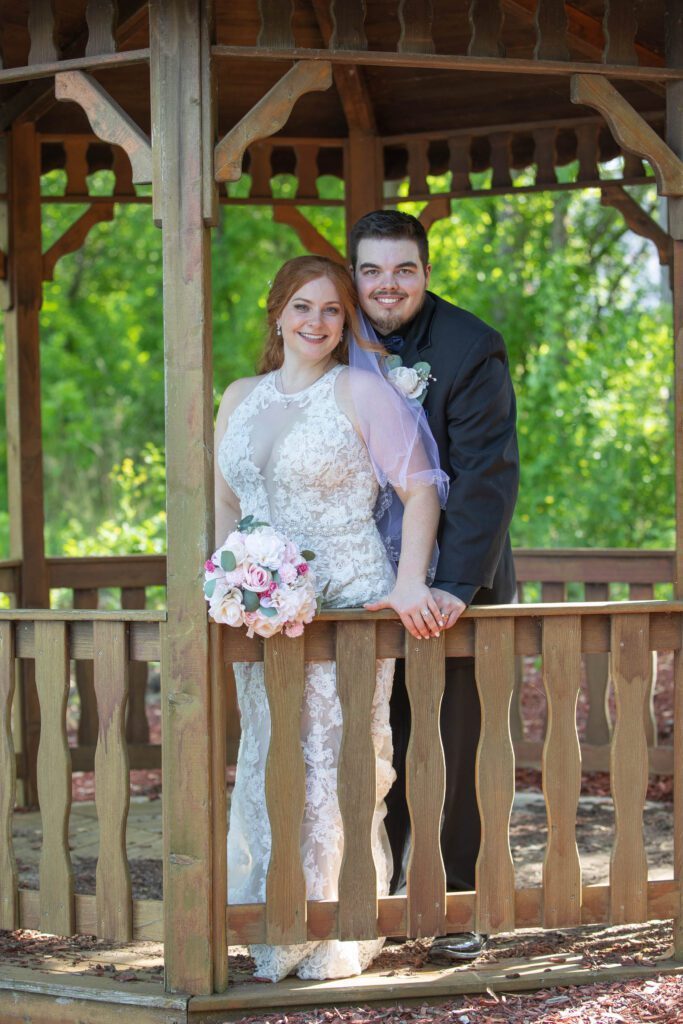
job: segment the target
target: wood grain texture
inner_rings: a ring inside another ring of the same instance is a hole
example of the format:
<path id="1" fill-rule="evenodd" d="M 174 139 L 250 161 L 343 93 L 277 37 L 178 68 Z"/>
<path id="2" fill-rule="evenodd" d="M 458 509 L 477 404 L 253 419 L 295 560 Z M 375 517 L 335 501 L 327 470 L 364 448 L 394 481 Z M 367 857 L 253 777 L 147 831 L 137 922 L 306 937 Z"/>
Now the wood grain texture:
<path id="1" fill-rule="evenodd" d="M 534 57 L 538 59 L 559 60 L 569 60 L 570 54 L 566 38 L 568 25 L 564 0 L 538 0 L 534 21 L 536 32 L 536 41 L 534 49 Z"/>
<path id="2" fill-rule="evenodd" d="M 638 9 L 640 5 L 640 0 L 605 0 L 605 7 L 603 21 L 604 32 L 606 41 L 602 59 L 605 64 L 638 65 L 638 59 L 635 48 L 635 40 L 638 24 Z"/>
<path id="3" fill-rule="evenodd" d="M 606 206 L 611 206 L 618 210 L 631 230 L 638 235 L 649 239 L 653 242 L 657 249 L 660 265 L 666 265 L 671 261 L 672 239 L 646 211 L 619 184 L 607 184 L 601 188 L 601 205 Z M 637 596 L 631 593 L 630 598 L 634 600 L 652 598 L 652 584 L 631 584 L 636 587 L 642 586 L 650 588 L 649 593 Z"/>
<path id="4" fill-rule="evenodd" d="M 271 858 L 266 880 L 266 942 L 276 944 L 304 942 L 306 938 L 306 889 L 300 854 L 300 833 L 305 804 L 305 769 L 300 741 L 302 704 L 305 682 L 303 638 L 288 638 L 280 633 L 264 643 L 264 673 L 271 718 L 271 736 L 265 775 L 266 801 L 272 836 Z"/>
<path id="5" fill-rule="evenodd" d="M 244 151 L 254 142 L 274 134 L 285 124 L 297 100 L 308 92 L 326 90 L 332 83 L 332 71 L 329 62 L 300 61 L 293 66 L 266 94 L 216 145 L 214 152 L 214 173 L 217 181 L 235 181 L 241 177 Z"/>
<path id="6" fill-rule="evenodd" d="M 57 60 L 59 56 L 55 40 L 55 5 L 54 0 L 30 0 L 28 20 L 28 28 L 30 39 L 29 64 L 37 64 Z"/>
<path id="7" fill-rule="evenodd" d="M 96 875 L 97 937 L 123 942 L 131 940 L 133 935 L 131 881 L 126 849 L 126 828 L 129 803 L 129 767 L 125 731 L 125 717 L 128 694 L 128 641 L 125 623 L 95 622 L 94 627 L 94 683 L 99 716 L 99 730 L 95 761 L 96 803 L 100 834 L 99 852 Z"/>
<path id="8" fill-rule="evenodd" d="M 285 224 L 293 229 L 309 253 L 325 257 L 337 263 L 346 266 L 346 261 L 343 255 L 324 237 L 304 214 L 296 207 L 273 203 L 273 219 L 276 223 Z"/>
<path id="9" fill-rule="evenodd" d="M 227 806 L 226 767 L 226 676 L 222 648 L 225 628 L 213 622 L 209 627 L 210 649 L 211 710 L 211 773 L 212 841 L 213 846 L 212 867 L 213 951 L 214 990 L 218 992 L 225 991 L 228 986 L 228 953 L 225 911 L 227 900 Z"/>
<path id="10" fill-rule="evenodd" d="M 362 50 L 367 48 L 367 39 L 365 33 L 366 0 L 331 0 L 332 33 L 329 43 L 330 50 Z"/>
<path id="11" fill-rule="evenodd" d="M 543 868 L 544 910 L 544 926 L 550 928 L 579 926 L 581 919 L 581 868 L 576 839 L 576 816 L 581 784 L 581 761 L 576 719 L 576 710 L 581 681 L 581 623 L 577 615 L 545 620 L 543 631 L 543 679 L 547 700 L 548 715 L 546 736 L 543 753 L 543 789 L 547 807 L 548 838 Z"/>
<path id="12" fill-rule="evenodd" d="M 71 801 L 71 768 L 66 729 L 66 706 L 69 690 L 69 657 L 66 625 L 62 622 L 38 622 L 35 627 L 36 645 L 36 684 L 40 702 L 41 728 L 37 765 L 38 775 L 38 794 L 41 812 L 43 838 L 39 865 L 41 930 L 58 935 L 72 935 L 75 923 L 73 896 L 73 876 L 68 843 L 68 826 Z"/>
<path id="13" fill-rule="evenodd" d="M 292 31 L 292 18 L 293 12 L 290 0 L 258 0 L 258 7 L 261 24 L 257 41 L 257 45 L 276 48 L 294 46 L 294 37 Z"/>
<path id="14" fill-rule="evenodd" d="M 85 13 L 88 30 L 88 40 L 86 48 L 86 56 L 114 53 L 116 49 L 115 29 L 117 20 L 117 0 L 88 0 Z"/>
<path id="15" fill-rule="evenodd" d="M 481 620 L 476 623 L 475 656 L 475 673 L 481 708 L 481 731 L 476 764 L 477 793 L 481 823 L 481 843 L 476 868 L 476 928 L 486 934 L 514 928 L 514 900 L 515 878 L 509 842 L 509 825 L 514 793 L 514 757 L 509 728 L 510 705 L 514 686 L 514 623 L 510 618 L 496 620 Z"/>
<path id="16" fill-rule="evenodd" d="M 674 843 L 674 877 L 680 882 L 683 877 L 683 786 L 680 781 L 683 777 L 683 651 L 679 650 L 674 655 L 674 721 L 673 725 L 674 741 L 673 757 L 674 793 L 673 803 L 674 819 L 673 837 Z M 673 930 L 675 955 L 678 960 L 683 959 L 683 887 L 679 893 L 679 903 L 674 914 Z"/>
<path id="17" fill-rule="evenodd" d="M 588 698 L 588 714 L 585 734 L 586 742 L 593 745 L 609 744 L 612 733 L 612 727 L 608 703 L 610 676 L 609 655 L 605 653 L 586 653 L 584 660 Z M 586 583 L 585 588 L 585 601 L 607 601 L 609 597 L 609 583 Z"/>
<path id="18" fill-rule="evenodd" d="M 406 757 L 406 793 L 411 825 L 411 841 L 407 872 L 407 935 L 416 938 L 444 933 L 446 916 L 446 876 L 440 848 L 440 831 L 445 792 L 445 766 L 440 729 L 440 712 L 445 683 L 445 632 L 428 640 L 416 640 L 405 631 L 406 686 L 411 706 L 411 730 Z"/>
<path id="19" fill-rule="evenodd" d="M 555 184 L 557 180 L 555 169 L 556 161 L 556 141 L 557 133 L 555 128 L 539 128 L 534 130 L 534 159 L 536 166 L 535 184 L 551 185 Z"/>
<path id="20" fill-rule="evenodd" d="M 470 152 L 471 142 L 470 137 L 454 136 L 448 139 L 449 153 L 449 167 L 452 176 L 451 183 L 452 190 L 467 190 L 472 188 L 469 175 L 471 168 L 471 156 Z"/>
<path id="21" fill-rule="evenodd" d="M 511 140 L 511 134 L 507 132 L 494 132 L 489 137 L 491 166 L 492 170 L 492 187 L 505 187 L 511 184 L 510 162 L 511 154 L 510 150 Z"/>
<path id="22" fill-rule="evenodd" d="M 127 744 L 145 745 L 149 743 L 150 734 L 146 710 L 146 693 L 148 677 L 148 665 L 143 662 L 131 660 L 128 669 L 128 711 L 126 725 L 126 738 Z M 122 587 L 121 592 L 121 608 L 127 610 L 143 610 L 146 606 L 146 594 L 144 588 L 134 587 Z"/>
<path id="23" fill-rule="evenodd" d="M 10 622 L 0 623 L 0 778 L 3 782 L 0 786 L 0 928 L 10 930 L 18 927 L 17 871 L 12 834 L 13 815 L 16 785 L 15 751 L 12 734 L 12 708 L 15 686 L 15 673 L 14 628 Z"/>
<path id="24" fill-rule="evenodd" d="M 318 159 L 319 147 L 316 143 L 309 145 L 301 144 L 296 147 L 296 170 L 297 186 L 296 199 L 318 198 L 317 180 L 318 176 Z"/>
<path id="25" fill-rule="evenodd" d="M 398 52 L 433 53 L 435 49 L 432 32 L 433 26 L 433 0 L 400 0 L 398 14 L 401 30 L 398 45 Z"/>
<path id="26" fill-rule="evenodd" d="M 79 659 L 75 664 L 75 678 L 79 699 L 78 746 L 95 746 L 99 731 L 97 705 L 94 687 L 94 671 L 92 662 Z M 73 594 L 73 604 L 75 609 L 82 610 L 92 610 L 98 607 L 98 591 L 94 589 L 76 589 Z"/>
<path id="27" fill-rule="evenodd" d="M 43 255 L 43 262 L 42 275 L 44 281 L 52 281 L 54 277 L 54 270 L 57 263 L 63 256 L 76 251 L 82 247 L 90 231 L 96 224 L 106 221 L 111 221 L 114 217 L 114 203 L 110 204 L 93 204 L 70 225 L 59 238 Z"/>
<path id="28" fill-rule="evenodd" d="M 602 113 L 619 145 L 624 149 L 648 160 L 654 171 L 659 195 L 683 197 L 683 163 L 668 146 L 604 76 L 577 74 L 572 77 L 570 94 L 572 102 L 594 108 Z"/>
<path id="29" fill-rule="evenodd" d="M 381 145 L 375 133 L 354 127 L 350 130 L 345 159 L 345 175 L 346 187 L 345 202 L 347 234 L 352 225 L 361 217 L 375 209 L 382 208 L 383 172 L 383 154 Z"/>
<path id="30" fill-rule="evenodd" d="M 339 939 L 375 938 L 377 934 L 377 879 L 371 844 L 372 824 L 376 803 L 376 774 L 375 751 L 370 729 L 373 699 L 376 686 L 376 657 L 375 626 L 374 622 L 338 623 L 336 647 L 337 689 L 343 714 L 343 733 L 338 764 L 338 795 L 344 834 L 344 850 L 339 879 Z"/>
<path id="31" fill-rule="evenodd" d="M 648 693 L 650 658 L 647 641 L 649 626 L 647 615 L 622 616 L 614 613 L 611 628 L 611 663 L 616 702 L 616 720 L 611 750 L 611 779 L 615 818 L 615 837 L 610 864 L 610 920 L 616 924 L 641 921 L 647 918 L 647 863 L 643 833 L 643 813 L 648 777 L 647 749 L 643 724 L 643 709 Z"/>
<path id="32" fill-rule="evenodd" d="M 471 35 L 467 51 L 468 56 L 489 57 L 503 57 L 505 52 L 500 36 L 502 28 L 503 12 L 500 0 L 470 0 L 469 9 L 469 18 L 471 30 Z"/>

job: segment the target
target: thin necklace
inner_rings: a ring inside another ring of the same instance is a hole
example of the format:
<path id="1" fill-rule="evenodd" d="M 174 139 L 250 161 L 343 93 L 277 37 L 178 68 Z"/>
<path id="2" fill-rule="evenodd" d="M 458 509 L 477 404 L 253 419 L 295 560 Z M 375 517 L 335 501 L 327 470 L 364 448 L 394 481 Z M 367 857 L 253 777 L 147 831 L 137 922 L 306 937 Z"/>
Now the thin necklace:
<path id="1" fill-rule="evenodd" d="M 325 376 L 333 367 L 326 368 L 321 375 L 304 388 L 296 392 L 290 394 L 286 394 L 283 389 L 282 372 L 282 366 L 276 371 L 275 388 L 283 403 L 286 409 L 296 399 L 307 392 Z"/>

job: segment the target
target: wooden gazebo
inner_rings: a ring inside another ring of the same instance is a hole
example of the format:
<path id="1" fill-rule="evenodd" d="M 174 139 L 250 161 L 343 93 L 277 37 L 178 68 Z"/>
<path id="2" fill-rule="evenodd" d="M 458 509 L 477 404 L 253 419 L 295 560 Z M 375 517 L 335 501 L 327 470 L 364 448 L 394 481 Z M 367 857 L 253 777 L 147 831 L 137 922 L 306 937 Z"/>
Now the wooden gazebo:
<path id="1" fill-rule="evenodd" d="M 0 926 L 116 939 L 164 938 L 166 979 L 156 995 L 72 985 L 67 996 L 26 969 L 0 970 L 2 1020 L 55 1020 L 53 1001 L 62 998 L 62 1019 L 119 1020 L 116 1004 L 139 1020 L 206 1020 L 265 1001 L 262 989 L 228 989 L 227 947 L 248 941 L 295 942 L 310 937 L 422 936 L 475 927 L 485 931 L 675 919 L 675 956 L 683 957 L 683 321 L 683 2 L 679 0 L 461 0 L 149 0 L 18 0 L 0 5 L 0 298 L 5 314 L 11 558 L 0 565 L 0 588 L 13 599 L 0 616 Z M 677 516 L 675 552 L 518 552 L 519 580 L 541 582 L 544 603 L 471 610 L 451 632 L 423 647 L 413 643 L 393 617 L 327 612 L 298 639 L 250 640 L 209 624 L 198 576 L 213 537 L 210 237 L 220 204 L 265 204 L 313 251 L 344 259 L 301 213 L 300 206 L 344 204 L 348 224 L 369 210 L 400 199 L 384 182 L 408 181 L 404 198 L 422 201 L 425 226 L 449 214 L 452 201 L 475 195 L 471 174 L 491 169 L 487 195 L 514 191 L 598 187 L 634 230 L 651 238 L 670 269 L 674 300 Z M 163 239 L 169 555 L 164 558 L 58 559 L 44 557 L 39 322 L 42 286 L 60 257 L 82 245 L 90 228 L 124 202 L 148 202 Z M 226 908 L 225 773 L 227 733 L 226 668 L 232 661 L 264 659 L 274 724 L 268 790 L 274 846 L 266 905 Z M 336 658 L 345 725 L 339 795 L 348 839 L 338 902 L 307 904 L 296 839 L 304 794 L 297 719 L 304 660 Z M 409 690 L 417 695 L 408 768 L 413 841 L 407 895 L 377 900 L 370 845 L 372 760 L 361 693 L 374 687 L 374 656 L 406 657 Z M 475 893 L 447 893 L 438 840 L 444 774 L 437 723 L 445 655 L 475 655 L 483 718 L 477 786 L 484 828 Z M 164 900 L 133 900 L 125 846 L 129 768 L 160 763 L 163 769 Z M 542 765 L 549 828 L 542 887 L 517 890 L 507 835 L 517 762 Z M 583 886 L 574 829 L 582 766 L 611 768 L 617 825 L 608 886 Z M 75 895 L 66 833 L 71 797 L 71 771 L 95 767 L 100 847 L 96 896 Z M 641 816 L 649 769 L 675 775 L 675 853 L 672 879 L 648 883 Z M 545 743 L 524 744 L 513 702 L 518 656 L 541 655 L 549 709 Z M 19 888 L 11 835 L 16 782 L 22 802 L 41 805 L 43 832 L 39 891 Z M 677 688 L 673 748 L 657 748 L 648 709 L 653 652 L 674 650 Z M 87 210 L 46 253 L 41 248 L 41 173 L 66 169 L 65 203 L 87 203 Z M 161 661 L 163 720 L 162 750 L 149 744 L 144 724 L 145 662 Z M 659 193 L 668 198 L 668 231 L 658 226 L 622 187 L 651 181 L 642 160 L 653 169 Z M 83 707 L 77 748 L 67 747 L 65 714 L 73 658 Z M 587 744 L 579 745 L 575 711 L 584 657 L 593 699 Z M 272 1006 L 324 1001 L 326 990 L 302 984 L 272 990 Z M 88 173 L 113 168 L 116 182 L 112 196 L 88 195 Z M 270 180 L 281 171 L 297 174 L 296 198 L 274 197 Z M 344 180 L 344 199 L 320 198 L 316 180 L 325 173 Z M 608 658 L 618 709 L 612 733 L 603 712 Z M 144 587 L 166 583 L 166 611 L 145 611 Z M 97 610 L 98 589 L 121 587 L 120 611 Z M 73 589 L 73 610 L 50 610 L 50 588 Z M 601 177 L 600 164 L 622 155 L 622 179 Z M 585 584 L 584 603 L 563 603 L 568 582 Z M 610 583 L 630 584 L 629 601 L 609 602 Z M 249 196 L 236 198 L 226 186 L 249 173 Z M 672 582 L 674 600 L 653 602 L 653 585 Z M 575 181 L 559 184 L 555 167 L 575 161 Z M 534 184 L 514 185 L 513 171 L 533 167 Z M 532 973 L 501 981 L 508 989 L 535 983 Z M 448 173 L 448 191 L 435 192 L 429 177 Z"/>

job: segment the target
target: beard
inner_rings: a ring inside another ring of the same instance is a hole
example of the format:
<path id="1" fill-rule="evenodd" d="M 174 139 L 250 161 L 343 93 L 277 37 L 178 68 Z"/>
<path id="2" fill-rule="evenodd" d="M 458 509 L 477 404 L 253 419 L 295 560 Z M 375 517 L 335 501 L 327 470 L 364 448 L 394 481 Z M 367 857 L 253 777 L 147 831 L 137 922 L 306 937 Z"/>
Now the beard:
<path id="1" fill-rule="evenodd" d="M 401 311 L 387 310 L 378 316 L 370 315 L 366 310 L 366 314 L 372 325 L 379 333 L 386 336 L 398 330 L 416 317 L 424 305 L 426 293 L 423 295 L 417 308 L 406 317 Z"/>

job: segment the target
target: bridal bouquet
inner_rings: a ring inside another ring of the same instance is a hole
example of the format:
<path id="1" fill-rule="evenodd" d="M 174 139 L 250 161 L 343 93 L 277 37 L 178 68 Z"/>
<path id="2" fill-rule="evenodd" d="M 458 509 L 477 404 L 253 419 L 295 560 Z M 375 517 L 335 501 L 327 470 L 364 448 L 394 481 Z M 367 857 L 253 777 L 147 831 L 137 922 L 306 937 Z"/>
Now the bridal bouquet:
<path id="1" fill-rule="evenodd" d="M 312 551 L 300 551 L 297 545 L 274 530 L 269 524 L 255 521 L 253 516 L 246 516 L 205 564 L 204 594 L 209 604 L 209 612 L 214 621 L 237 627 L 247 625 L 247 636 L 270 637 L 283 630 L 288 637 L 301 636 L 305 624 L 311 621 L 318 607 L 315 576 L 308 564 L 316 557 Z"/>

